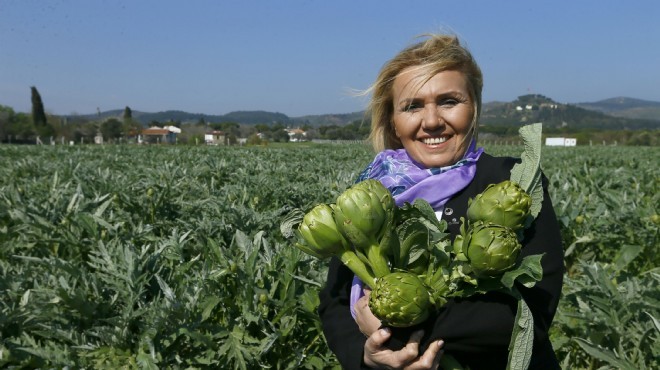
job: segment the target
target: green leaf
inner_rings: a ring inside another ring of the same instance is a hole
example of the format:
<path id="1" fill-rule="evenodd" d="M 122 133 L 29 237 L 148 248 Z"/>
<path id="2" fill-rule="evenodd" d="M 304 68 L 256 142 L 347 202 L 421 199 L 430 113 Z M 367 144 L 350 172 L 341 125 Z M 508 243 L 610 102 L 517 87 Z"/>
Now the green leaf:
<path id="1" fill-rule="evenodd" d="M 113 197 L 112 199 L 111 194 L 106 194 L 95 200 L 97 202 L 103 202 L 95 211 L 93 215 L 100 218 L 100 217 L 105 211 L 109 205 L 113 202 Z"/>
<path id="2" fill-rule="evenodd" d="M 417 199 L 412 205 L 408 203 L 397 209 L 397 220 L 396 233 L 399 237 L 399 255 L 395 257 L 393 267 L 401 269 L 408 269 L 417 262 L 417 265 L 427 265 L 432 249 L 439 243 L 447 239 L 446 221 L 439 221 L 429 203 L 421 199 Z"/>
<path id="3" fill-rule="evenodd" d="M 515 281 L 519 282 L 528 288 L 534 287 L 535 283 L 541 280 L 543 275 L 543 272 L 541 264 L 541 260 L 544 255 L 537 255 L 526 256 L 515 269 L 506 272 L 501 276 L 501 281 L 504 286 L 510 289 L 513 287 Z"/>
<path id="4" fill-rule="evenodd" d="M 421 198 L 419 198 L 414 201 L 412 205 L 414 209 L 418 210 L 424 217 L 424 218 L 433 222 L 437 225 L 439 225 L 439 221 L 435 215 L 435 212 L 428 202 Z"/>
<path id="5" fill-rule="evenodd" d="M 231 333 L 226 336 L 224 341 L 218 349 L 218 353 L 222 355 L 227 361 L 227 363 L 233 363 L 235 369 L 247 370 L 247 363 L 252 360 L 253 356 L 250 350 L 250 347 L 245 344 L 254 344 L 255 342 L 254 338 L 250 337 L 244 330 L 244 328 L 234 327 Z"/>
<path id="6" fill-rule="evenodd" d="M 202 313 L 202 322 L 208 319 L 217 305 L 221 302 L 221 298 L 217 296 L 211 296 L 206 299 L 202 305 L 203 308 Z"/>
<path id="7" fill-rule="evenodd" d="M 613 262 L 616 273 L 622 270 L 631 262 L 643 251 L 644 247 L 641 245 L 623 245 L 619 250 Z"/>
<path id="8" fill-rule="evenodd" d="M 288 239 L 294 236 L 294 231 L 302 221 L 305 215 L 304 211 L 296 208 L 287 214 L 282 220 L 280 226 L 280 231 L 285 238 Z"/>
<path id="9" fill-rule="evenodd" d="M 162 279 L 159 275 L 155 275 L 155 277 L 163 293 L 169 302 L 170 301 L 174 301 L 176 297 L 175 296 L 174 292 L 170 287 L 165 280 Z"/>
<path id="10" fill-rule="evenodd" d="M 543 193 L 541 181 L 541 170 L 540 165 L 541 159 L 542 137 L 542 123 L 536 123 L 521 127 L 519 131 L 524 147 L 523 153 L 521 155 L 521 163 L 515 164 L 511 171 L 510 180 L 519 184 L 532 198 L 531 215 L 535 218 L 540 211 L 543 198 Z"/>
<path id="11" fill-rule="evenodd" d="M 154 370 L 158 370 L 159 369 L 157 365 L 151 356 L 143 352 L 142 352 L 137 355 L 137 361 L 140 369 Z"/>
<path id="12" fill-rule="evenodd" d="M 532 356 L 533 345 L 534 323 L 531 311 L 522 297 L 518 294 L 518 307 L 511 339 L 509 347 L 509 358 L 507 366 L 507 370 L 527 370 Z"/>
<path id="13" fill-rule="evenodd" d="M 660 322 L 658 319 L 648 312 L 644 311 L 645 314 L 649 316 L 657 332 L 658 331 L 660 334 Z"/>
<path id="14" fill-rule="evenodd" d="M 574 338 L 574 341 L 586 352 L 591 356 L 596 358 L 609 364 L 620 370 L 634 370 L 638 369 L 638 367 L 626 360 L 618 357 L 614 352 L 610 350 L 596 345 L 584 339 L 580 338 Z"/>
<path id="15" fill-rule="evenodd" d="M 400 254 L 394 265 L 395 268 L 405 269 L 407 265 L 417 260 L 428 249 L 429 241 L 428 230 L 416 219 L 408 219 L 399 227 L 398 231 L 400 247 Z"/>

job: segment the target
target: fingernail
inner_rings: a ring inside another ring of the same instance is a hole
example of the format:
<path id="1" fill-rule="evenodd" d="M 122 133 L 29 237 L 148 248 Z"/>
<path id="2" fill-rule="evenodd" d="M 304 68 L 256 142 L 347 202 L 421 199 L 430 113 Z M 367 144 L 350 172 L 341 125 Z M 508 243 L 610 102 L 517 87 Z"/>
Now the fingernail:
<path id="1" fill-rule="evenodd" d="M 382 328 L 380 329 L 381 335 L 387 336 L 388 334 L 389 336 L 390 330 L 387 328 Z"/>
<path id="2" fill-rule="evenodd" d="M 439 347 L 442 347 L 444 345 L 444 341 L 442 340 L 438 340 L 437 344 L 438 344 Z"/>

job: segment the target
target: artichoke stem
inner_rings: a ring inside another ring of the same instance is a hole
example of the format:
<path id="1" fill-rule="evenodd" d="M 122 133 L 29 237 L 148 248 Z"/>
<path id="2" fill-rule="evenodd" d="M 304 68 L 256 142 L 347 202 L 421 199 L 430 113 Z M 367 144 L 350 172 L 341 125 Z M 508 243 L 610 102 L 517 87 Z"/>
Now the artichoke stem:
<path id="1" fill-rule="evenodd" d="M 391 272 L 387 259 L 382 253 L 381 247 L 377 244 L 373 244 L 367 248 L 367 256 L 371 265 L 371 268 L 376 278 L 379 278 L 388 274 Z"/>
<path id="2" fill-rule="evenodd" d="M 388 215 L 388 219 L 384 225 L 382 236 L 380 241 L 379 246 L 381 250 L 381 254 L 386 255 L 398 256 L 399 252 L 397 247 L 394 243 L 398 241 L 393 234 L 394 227 L 393 224 L 393 213 L 390 212 Z"/>
<path id="3" fill-rule="evenodd" d="M 361 281 L 371 288 L 373 288 L 375 281 L 375 277 L 369 271 L 367 267 L 358 257 L 354 251 L 346 250 L 338 254 L 343 264 L 347 266 Z"/>

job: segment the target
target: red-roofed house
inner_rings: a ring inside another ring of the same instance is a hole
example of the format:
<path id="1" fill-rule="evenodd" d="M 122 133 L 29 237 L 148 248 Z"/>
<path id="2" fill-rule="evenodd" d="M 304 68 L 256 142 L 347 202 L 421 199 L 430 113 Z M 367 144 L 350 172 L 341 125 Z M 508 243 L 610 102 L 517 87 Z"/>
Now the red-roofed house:
<path id="1" fill-rule="evenodd" d="M 182 131 L 174 126 L 166 126 L 162 128 L 155 126 L 153 126 L 146 129 L 143 129 L 138 137 L 138 143 L 164 143 L 175 144 L 177 139 L 176 140 L 176 135 Z"/>

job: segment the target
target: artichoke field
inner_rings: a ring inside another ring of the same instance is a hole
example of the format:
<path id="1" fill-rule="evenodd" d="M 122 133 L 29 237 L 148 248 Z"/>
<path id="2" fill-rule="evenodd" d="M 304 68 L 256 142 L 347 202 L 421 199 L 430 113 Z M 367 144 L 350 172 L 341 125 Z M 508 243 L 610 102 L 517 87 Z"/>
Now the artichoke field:
<path id="1" fill-rule="evenodd" d="M 0 304 L 0 367 L 4 369 L 66 368 L 111 369 L 341 369 L 325 343 L 316 311 L 318 290 L 325 280 L 327 264 L 291 246 L 280 233 L 280 218 L 292 209 L 312 209 L 316 204 L 334 202 L 373 157 L 369 148 L 360 144 L 293 144 L 285 146 L 245 147 L 93 145 L 51 146 L 0 145 Z M 562 232 L 567 270 L 563 294 L 550 335 L 564 369 L 660 369 L 659 239 L 660 147 L 588 146 L 570 148 L 544 147 L 543 165 Z M 428 239 L 443 239 L 438 229 L 417 227 L 424 217 L 411 217 L 400 247 L 401 252 Z M 492 145 L 486 151 L 494 155 L 520 156 L 521 146 Z M 428 265 L 421 253 L 413 252 L 405 265 L 420 275 Z"/>

